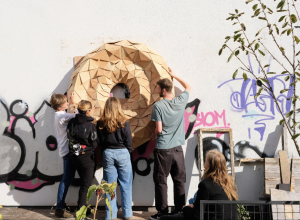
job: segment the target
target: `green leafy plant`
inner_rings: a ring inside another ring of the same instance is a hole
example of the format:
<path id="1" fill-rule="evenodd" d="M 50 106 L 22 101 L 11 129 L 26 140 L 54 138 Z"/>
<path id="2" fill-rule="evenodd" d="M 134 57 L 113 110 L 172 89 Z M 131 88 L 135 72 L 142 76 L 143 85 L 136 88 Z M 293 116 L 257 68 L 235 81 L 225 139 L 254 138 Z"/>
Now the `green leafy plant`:
<path id="1" fill-rule="evenodd" d="M 237 204 L 237 219 L 240 220 L 247 220 L 251 219 L 249 215 L 249 214 L 248 210 L 247 212 L 244 206 L 242 205 Z"/>
<path id="2" fill-rule="evenodd" d="M 78 220 L 82 219 L 86 217 L 86 213 L 88 209 L 91 209 L 91 213 L 95 214 L 94 215 L 94 220 L 96 219 L 96 215 L 98 204 L 105 196 L 105 194 L 109 194 L 112 201 L 115 197 L 115 190 L 117 186 L 117 182 L 112 182 L 114 183 L 109 184 L 105 181 L 101 181 L 103 182 L 99 185 L 98 186 L 94 185 L 90 186 L 87 195 L 87 203 L 89 203 L 89 201 L 94 193 L 96 193 L 96 204 L 95 209 L 90 208 L 91 205 L 86 206 L 82 206 L 79 211 L 76 212 L 76 220 Z M 111 212 L 111 219 L 112 217 L 112 211 L 109 199 L 106 196 L 105 200 L 106 204 L 110 210 Z"/>
<path id="3" fill-rule="evenodd" d="M 275 0 L 272 6 L 276 6 L 272 10 L 270 6 L 265 4 L 272 4 L 271 1 L 263 0 L 247 0 L 245 4 L 253 3 L 252 7 L 253 13 L 251 18 L 261 20 L 254 26 L 258 28 L 255 36 L 251 36 L 247 30 L 246 26 L 241 19 L 246 14 L 236 9 L 226 20 L 232 21 L 234 25 L 238 26 L 237 30 L 230 36 L 225 36 L 225 42 L 219 51 L 220 56 L 225 49 L 230 49 L 230 55 L 227 60 L 229 62 L 233 57 L 237 58 L 241 65 L 232 75 L 234 80 L 241 71 L 244 81 L 248 80 L 248 74 L 252 75 L 256 81 L 256 84 L 259 88 L 254 97 L 256 99 L 264 92 L 271 96 L 282 117 L 279 123 L 280 125 L 284 124 L 288 131 L 300 157 L 300 151 L 298 143 L 296 139 L 300 135 L 297 131 L 296 127 L 300 123 L 296 121 L 296 112 L 300 110 L 296 108 L 296 104 L 300 97 L 296 93 L 296 85 L 300 80 L 300 52 L 299 48 L 300 36 L 296 36 L 295 27 L 296 23 L 300 20 L 299 14 L 295 2 L 298 0 L 279 0 L 278 4 Z M 292 101 L 293 109 L 287 113 L 283 113 L 282 108 L 275 94 L 273 83 L 269 81 L 270 74 L 286 74 L 284 80 L 289 82 L 289 88 L 281 90 L 280 94 L 288 91 L 292 91 L 292 95 L 287 99 Z M 279 67 L 276 72 L 268 72 L 269 63 L 264 63 L 258 56 L 265 56 L 270 55 L 278 63 Z M 259 75 L 253 72 L 252 68 L 243 61 L 243 56 L 249 57 L 254 57 L 258 64 L 262 74 Z M 291 42 L 291 50 L 286 51 L 282 45 L 286 42 Z M 274 43 L 270 50 L 266 44 L 270 42 Z M 262 32 L 266 32 L 266 36 L 260 37 Z M 260 27 L 258 26 L 264 24 Z"/>

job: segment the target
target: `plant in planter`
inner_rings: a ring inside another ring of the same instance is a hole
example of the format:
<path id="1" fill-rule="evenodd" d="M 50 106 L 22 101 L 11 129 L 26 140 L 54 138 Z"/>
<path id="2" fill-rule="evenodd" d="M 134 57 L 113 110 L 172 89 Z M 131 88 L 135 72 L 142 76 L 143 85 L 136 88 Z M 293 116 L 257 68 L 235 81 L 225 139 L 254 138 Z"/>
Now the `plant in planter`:
<path id="1" fill-rule="evenodd" d="M 225 49 L 231 50 L 228 59 L 228 63 L 233 56 L 240 62 L 240 66 L 233 74 L 233 80 L 240 71 L 245 81 L 249 80 L 247 75 L 251 74 L 256 84 L 255 89 L 253 89 L 254 103 L 258 106 L 261 101 L 268 96 L 281 116 L 280 125 L 284 124 L 293 141 L 299 155 L 300 151 L 299 145 L 296 139 L 300 134 L 299 129 L 299 125 L 300 121 L 296 119 L 296 113 L 300 111 L 296 107 L 299 96 L 296 91 L 296 86 L 300 79 L 299 66 L 300 68 L 300 52 L 299 48 L 300 38 L 297 34 L 296 28 L 300 27 L 296 25 L 300 18 L 296 4 L 296 0 L 279 0 L 278 3 L 265 0 L 247 0 L 245 4 L 253 3 L 252 7 L 253 11 L 251 19 L 257 19 L 254 27 L 258 29 L 254 37 L 248 30 L 242 20 L 245 13 L 236 9 L 227 19 L 233 22 L 233 25 L 238 25 L 237 29 L 232 36 L 225 37 L 225 42 L 219 52 L 220 56 Z M 274 85 L 273 78 L 283 76 L 285 81 L 289 82 L 288 88 L 284 87 L 279 94 Z M 266 63 L 261 57 L 269 55 L 277 64 L 276 71 L 269 71 L 270 63 Z M 259 65 L 259 69 L 258 73 L 254 72 L 251 65 L 247 65 L 245 61 L 250 57 L 254 58 Z M 283 109 L 284 101 L 281 94 L 287 93 L 287 105 L 292 105 L 292 109 L 288 108 L 286 113 Z M 287 43 L 291 45 L 285 48 L 283 46 Z M 260 23 L 263 26 L 259 27 Z M 263 33 L 265 36 L 261 37 Z"/>
<path id="2" fill-rule="evenodd" d="M 250 219 L 249 212 L 247 211 L 246 210 L 244 206 L 242 205 L 237 204 L 237 219 L 240 220 L 246 220 Z"/>
<path id="3" fill-rule="evenodd" d="M 114 183 L 109 184 L 105 181 L 101 181 L 103 182 L 99 185 L 98 186 L 94 185 L 90 186 L 87 195 L 87 203 L 89 203 L 89 201 L 94 193 L 96 193 L 96 204 L 95 209 L 92 209 L 90 208 L 91 205 L 86 206 L 82 206 L 79 211 L 76 212 L 76 220 L 80 220 L 86 217 L 86 213 L 89 208 L 91 211 L 94 215 L 94 220 L 96 219 L 96 215 L 98 204 L 103 198 L 106 195 L 104 194 L 109 194 L 112 201 L 115 197 L 115 190 L 117 186 L 117 182 L 112 182 Z M 112 212 L 110 202 L 108 198 L 106 196 L 105 200 L 106 204 L 109 208 L 111 211 L 111 219 L 112 217 Z"/>

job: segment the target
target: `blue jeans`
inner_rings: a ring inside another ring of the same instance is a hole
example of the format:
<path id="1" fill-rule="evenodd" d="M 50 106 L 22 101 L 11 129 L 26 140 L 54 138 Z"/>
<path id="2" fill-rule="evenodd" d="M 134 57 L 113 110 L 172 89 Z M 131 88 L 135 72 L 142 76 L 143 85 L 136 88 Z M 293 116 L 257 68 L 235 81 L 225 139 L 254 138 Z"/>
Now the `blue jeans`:
<path id="1" fill-rule="evenodd" d="M 73 180 L 75 175 L 76 170 L 74 166 L 73 165 L 70 154 L 69 153 L 63 157 L 63 174 L 62 179 L 60 183 L 58 188 L 57 203 L 57 209 L 64 209 L 65 200 L 69 187 Z"/>
<path id="2" fill-rule="evenodd" d="M 103 179 L 109 183 L 119 180 L 120 185 L 122 208 L 122 213 L 123 217 L 131 217 L 132 215 L 132 168 L 130 157 L 128 150 L 124 148 L 125 149 L 105 149 L 103 153 L 103 171 L 104 169 Z M 118 207 L 117 200 L 117 196 L 111 201 L 110 200 L 112 210 L 112 219 L 117 218 Z M 106 212 L 105 219 L 111 219 L 110 209 L 106 205 Z M 107 193 L 106 196 L 110 199 L 110 197 Z"/>

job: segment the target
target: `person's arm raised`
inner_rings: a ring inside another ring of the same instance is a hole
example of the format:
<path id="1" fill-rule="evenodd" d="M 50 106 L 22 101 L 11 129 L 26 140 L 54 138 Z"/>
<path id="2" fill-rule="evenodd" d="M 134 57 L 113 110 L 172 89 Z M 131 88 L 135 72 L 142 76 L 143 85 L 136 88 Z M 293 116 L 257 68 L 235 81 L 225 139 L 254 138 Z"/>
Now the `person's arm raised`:
<path id="1" fill-rule="evenodd" d="M 75 94 L 74 90 L 71 94 L 70 98 L 69 96 L 71 104 L 72 105 L 69 105 L 68 113 L 69 112 L 70 113 L 74 113 L 76 108 L 77 108 L 77 105 L 75 101 Z"/>
<path id="2" fill-rule="evenodd" d="M 171 69 L 172 68 L 169 68 L 169 72 L 170 76 L 178 81 L 185 89 L 187 91 L 190 93 L 191 91 L 191 87 L 187 82 L 175 75 Z"/>

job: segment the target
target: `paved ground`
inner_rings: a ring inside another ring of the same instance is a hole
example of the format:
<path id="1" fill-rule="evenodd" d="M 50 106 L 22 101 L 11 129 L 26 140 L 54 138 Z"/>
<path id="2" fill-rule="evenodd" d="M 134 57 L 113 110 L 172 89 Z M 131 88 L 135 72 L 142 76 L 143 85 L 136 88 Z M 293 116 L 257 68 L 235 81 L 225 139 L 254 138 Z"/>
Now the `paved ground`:
<path id="1" fill-rule="evenodd" d="M 54 209 L 47 209 L 37 208 L 39 209 L 31 208 L 11 208 L 5 207 L 0 209 L 0 214 L 2 214 L 3 218 L 3 220 L 20 220 L 18 219 L 27 220 L 52 220 L 54 219 L 57 220 L 62 218 L 58 218 L 54 215 L 55 211 Z M 148 219 L 152 215 L 156 213 L 154 212 L 142 211 L 133 211 L 133 215 L 132 220 L 141 220 Z M 103 210 L 99 210 L 101 211 L 97 211 L 96 219 L 99 220 L 104 220 L 105 215 Z M 122 220 L 122 214 L 120 211 L 118 214 L 118 219 Z M 93 215 L 92 214 L 87 218 L 89 219 L 93 219 Z M 73 220 L 76 218 L 68 218 L 68 220 Z M 74 214 L 75 217 L 75 213 L 71 213 Z"/>

